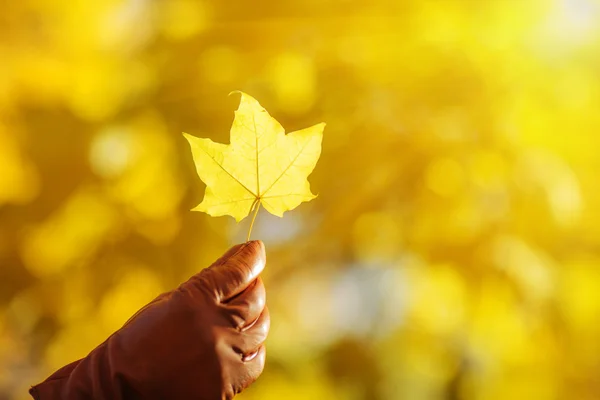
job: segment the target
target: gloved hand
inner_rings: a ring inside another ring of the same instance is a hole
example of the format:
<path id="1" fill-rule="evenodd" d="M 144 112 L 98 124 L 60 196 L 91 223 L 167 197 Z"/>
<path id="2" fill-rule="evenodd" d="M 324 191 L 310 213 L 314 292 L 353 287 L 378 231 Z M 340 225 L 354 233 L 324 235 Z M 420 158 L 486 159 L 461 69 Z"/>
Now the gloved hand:
<path id="1" fill-rule="evenodd" d="M 32 388 L 30 392 L 37 400 L 122 399 L 190 399 L 213 400 L 230 399 L 257 379 L 263 369 L 265 361 L 264 342 L 268 333 L 270 321 L 268 310 L 265 304 L 265 288 L 259 275 L 264 267 L 266 258 L 262 241 L 253 241 L 233 247 L 214 263 L 172 291 L 161 295 L 139 311 L 120 329 L 84 358 L 60 369 L 42 383 Z"/>

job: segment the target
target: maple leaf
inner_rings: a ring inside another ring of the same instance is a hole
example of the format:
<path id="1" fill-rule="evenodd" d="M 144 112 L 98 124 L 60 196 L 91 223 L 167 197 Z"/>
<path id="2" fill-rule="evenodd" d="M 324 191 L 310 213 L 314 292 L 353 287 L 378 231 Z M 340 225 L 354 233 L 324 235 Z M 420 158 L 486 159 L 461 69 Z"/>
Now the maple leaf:
<path id="1" fill-rule="evenodd" d="M 325 124 L 321 123 L 308 128 L 286 134 L 282 126 L 252 97 L 239 91 L 241 98 L 230 132 L 230 145 L 216 143 L 206 138 L 199 138 L 183 133 L 190 144 L 194 161 L 198 175 L 207 185 L 204 200 L 192 210 L 203 211 L 213 216 L 231 215 L 239 222 L 254 210 L 254 214 L 250 229 L 261 205 L 272 214 L 282 217 L 284 212 L 293 209 L 303 202 L 309 201 L 316 197 L 311 191 L 307 178 L 314 168 L 321 153 L 322 134 Z"/>

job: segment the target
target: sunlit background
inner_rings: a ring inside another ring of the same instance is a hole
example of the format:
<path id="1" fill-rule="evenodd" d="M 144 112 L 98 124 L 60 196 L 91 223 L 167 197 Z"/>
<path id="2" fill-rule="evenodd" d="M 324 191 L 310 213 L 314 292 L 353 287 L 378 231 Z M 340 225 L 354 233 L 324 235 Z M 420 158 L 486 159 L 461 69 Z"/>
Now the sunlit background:
<path id="1" fill-rule="evenodd" d="M 236 225 L 234 219 L 187 211 L 201 200 L 205 187 L 196 175 L 183 131 L 225 143 L 238 98 L 226 94 L 238 88 L 256 97 L 289 131 L 326 121 L 322 158 L 309 180 L 318 198 L 279 218 L 260 212 L 252 237 L 264 240 L 269 257 L 265 277 L 272 320 L 265 374 L 240 398 L 248 400 L 597 399 L 600 394 L 600 81 L 600 3 L 594 0 L 304 0 L 282 1 L 23 0 L 5 2 L 0 13 L 0 400 L 27 399 L 27 388 L 66 363 L 86 355 L 146 302 L 208 265 L 232 244 L 244 241 L 249 221 Z"/>

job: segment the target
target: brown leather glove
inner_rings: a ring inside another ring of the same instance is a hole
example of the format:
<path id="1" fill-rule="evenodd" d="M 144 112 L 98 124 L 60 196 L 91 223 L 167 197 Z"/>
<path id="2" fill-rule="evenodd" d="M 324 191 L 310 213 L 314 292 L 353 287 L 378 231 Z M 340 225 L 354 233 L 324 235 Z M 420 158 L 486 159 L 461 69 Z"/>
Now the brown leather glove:
<path id="1" fill-rule="evenodd" d="M 253 241 L 233 247 L 211 266 L 191 278 L 175 290 L 161 295 L 139 311 L 120 329 L 84 358 L 60 369 L 42 383 L 32 388 L 30 392 L 37 400 L 72 399 L 198 399 L 205 400 L 230 399 L 257 379 L 263 369 L 265 361 L 264 342 L 267 336 L 270 322 L 268 310 L 265 304 L 265 288 L 259 275 L 264 267 L 266 258 L 262 241 Z"/>

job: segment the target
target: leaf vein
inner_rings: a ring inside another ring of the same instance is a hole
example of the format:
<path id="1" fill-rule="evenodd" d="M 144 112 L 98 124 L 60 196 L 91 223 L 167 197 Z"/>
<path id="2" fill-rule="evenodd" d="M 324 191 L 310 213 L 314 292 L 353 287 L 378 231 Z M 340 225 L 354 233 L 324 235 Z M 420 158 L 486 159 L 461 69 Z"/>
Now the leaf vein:
<path id="1" fill-rule="evenodd" d="M 269 187 L 264 192 L 262 196 L 259 191 L 259 195 L 260 197 L 264 197 L 263 195 L 265 194 L 283 177 L 292 166 L 300 155 L 304 152 L 305 149 L 312 140 L 314 138 L 310 137 L 309 139 L 300 150 L 293 159 L 292 159 L 288 165 L 282 172 Z"/>
<path id="2" fill-rule="evenodd" d="M 201 146 L 198 146 L 208 157 L 212 159 L 215 163 L 216 164 L 235 181 L 239 184 L 252 195 L 256 197 L 258 196 L 254 193 L 240 181 L 234 176 L 226 169 L 210 154 Z"/>
<path id="3" fill-rule="evenodd" d="M 229 201 L 216 204 L 212 204 L 209 206 L 213 207 L 216 207 L 224 205 L 237 203 L 245 201 L 254 200 L 256 200 L 256 198 L 242 198 L 244 199 L 240 199 Z"/>

